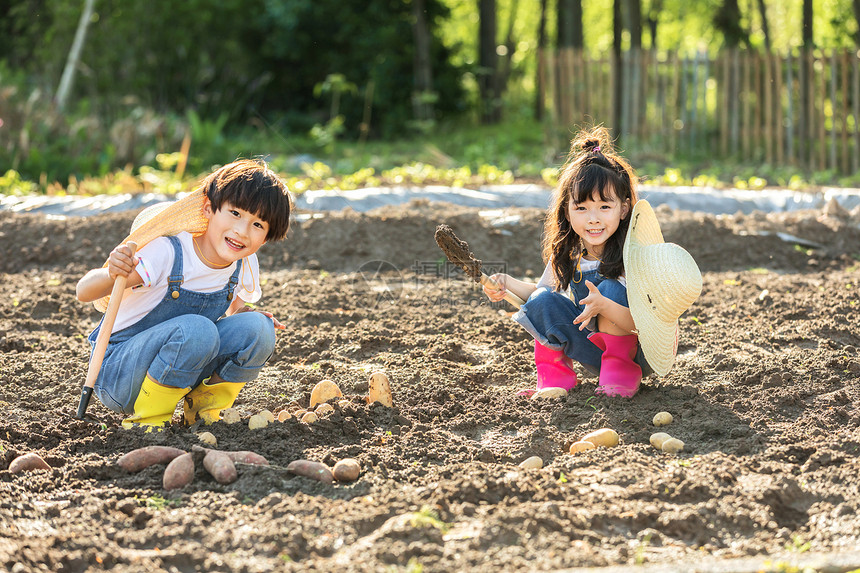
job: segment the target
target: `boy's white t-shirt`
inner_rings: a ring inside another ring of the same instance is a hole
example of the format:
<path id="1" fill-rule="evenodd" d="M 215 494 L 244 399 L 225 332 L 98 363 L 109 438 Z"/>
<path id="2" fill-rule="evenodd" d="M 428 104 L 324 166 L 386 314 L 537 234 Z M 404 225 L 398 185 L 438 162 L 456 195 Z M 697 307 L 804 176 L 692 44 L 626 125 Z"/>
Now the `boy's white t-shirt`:
<path id="1" fill-rule="evenodd" d="M 125 292 L 111 333 L 117 332 L 136 323 L 158 305 L 165 296 L 168 288 L 168 278 L 173 267 L 175 252 L 171 241 L 166 237 L 159 237 L 141 248 L 135 255 L 140 259 L 136 269 L 144 283 Z M 210 293 L 220 290 L 226 286 L 236 267 L 235 263 L 223 269 L 213 269 L 204 264 L 195 251 L 191 233 L 183 232 L 176 235 L 180 242 L 182 250 L 182 267 L 183 281 L 180 288 L 203 293 Z M 243 260 L 233 300 L 237 297 L 248 303 L 256 303 L 261 297 L 261 288 L 259 278 L 259 263 L 255 253 Z"/>

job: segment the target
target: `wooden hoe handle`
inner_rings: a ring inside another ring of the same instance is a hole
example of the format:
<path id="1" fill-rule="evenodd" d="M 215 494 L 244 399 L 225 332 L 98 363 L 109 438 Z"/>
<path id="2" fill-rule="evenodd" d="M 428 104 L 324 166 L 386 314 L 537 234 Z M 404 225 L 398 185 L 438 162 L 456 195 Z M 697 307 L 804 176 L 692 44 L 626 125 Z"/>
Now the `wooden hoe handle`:
<path id="1" fill-rule="evenodd" d="M 103 318 L 89 364 L 86 378 L 78 408 L 76 417 L 82 420 L 93 391 L 94 385 L 98 377 L 112 330 L 127 283 L 127 276 L 118 276 L 115 280 L 111 293 L 109 302 Z M 127 245 L 131 250 L 131 256 L 133 257 L 137 249 L 136 243 L 130 241 Z"/>
<path id="2" fill-rule="evenodd" d="M 523 300 L 513 293 L 506 289 L 504 299 L 513 305 L 519 308 L 524 304 Z M 501 286 L 495 281 L 482 272 L 481 274 L 480 281 L 482 284 L 490 286 L 497 289 Z"/>

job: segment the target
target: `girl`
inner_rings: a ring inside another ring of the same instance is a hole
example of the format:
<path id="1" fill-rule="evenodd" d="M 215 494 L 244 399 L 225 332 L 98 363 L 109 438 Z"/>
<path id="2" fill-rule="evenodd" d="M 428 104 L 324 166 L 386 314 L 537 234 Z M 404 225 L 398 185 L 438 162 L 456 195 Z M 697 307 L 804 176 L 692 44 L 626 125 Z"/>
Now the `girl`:
<path id="1" fill-rule="evenodd" d="M 538 284 L 523 282 L 503 273 L 492 276 L 500 287 L 483 286 L 490 301 L 501 301 L 508 290 L 527 301 L 513 318 L 534 336 L 535 361 L 537 370 L 537 390 L 554 387 L 570 390 L 578 381 L 571 361 L 576 360 L 588 370 L 599 375 L 597 393 L 613 396 L 632 397 L 638 390 L 642 377 L 652 372 L 639 346 L 633 319 L 628 304 L 623 258 L 624 241 L 637 197 L 633 170 L 625 160 L 614 153 L 608 131 L 600 127 L 582 133 L 572 142 L 570 155 L 563 169 L 546 218 L 543 245 L 543 257 L 548 263 Z M 520 392 L 530 395 L 534 390 Z"/>
<path id="2" fill-rule="evenodd" d="M 103 310 L 115 279 L 121 275 L 127 277 L 127 289 L 119 309 L 95 387 L 96 395 L 106 407 L 129 416 L 122 423 L 125 428 L 138 425 L 154 428 L 170 421 L 178 402 L 184 399 L 185 422 L 189 424 L 201 419 L 208 423 L 219 420 L 221 410 L 231 406 L 246 382 L 254 380 L 275 349 L 275 328 L 284 328 L 270 313 L 246 312 L 245 303 L 255 303 L 261 295 L 256 251 L 267 241 L 283 239 L 288 231 L 291 201 L 286 184 L 261 161 L 243 160 L 224 166 L 206 178 L 198 190 L 177 202 L 143 211 L 134 222 L 131 235 L 111 252 L 106 266 L 89 271 L 77 284 L 77 298 L 83 302 L 95 301 L 98 309 Z M 142 246 L 134 256 L 127 244 L 131 240 Z M 101 323 L 88 338 L 94 347 Z"/>

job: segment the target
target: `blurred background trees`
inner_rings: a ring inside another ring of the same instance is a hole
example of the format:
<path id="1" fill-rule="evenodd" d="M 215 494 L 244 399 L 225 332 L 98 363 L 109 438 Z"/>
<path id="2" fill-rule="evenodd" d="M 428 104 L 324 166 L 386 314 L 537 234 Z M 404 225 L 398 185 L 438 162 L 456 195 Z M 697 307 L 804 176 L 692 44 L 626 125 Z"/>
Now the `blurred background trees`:
<path id="1" fill-rule="evenodd" d="M 203 169 L 234 154 L 260 153 L 258 146 L 303 152 L 302 141 L 311 143 L 321 153 L 335 153 L 337 141 L 371 142 L 436 137 L 455 126 L 489 125 L 526 119 L 543 133 L 545 144 L 561 153 L 572 128 L 584 122 L 604 123 L 626 142 L 652 145 L 655 138 L 696 136 L 696 148 L 718 153 L 740 145 L 743 125 L 769 105 L 799 111 L 820 108 L 816 117 L 773 114 L 772 120 L 798 124 L 789 135 L 782 126 L 762 128 L 756 137 L 792 136 L 779 147 L 805 167 L 820 167 L 820 148 L 797 148 L 825 131 L 825 168 L 856 172 L 857 141 L 859 2 L 852 0 L 501 0 L 152 0 L 95 0 L 87 34 L 73 67 L 75 75 L 63 110 L 56 105 L 61 80 L 87 0 L 0 0 L 0 174 L 10 168 L 41 183 L 155 164 L 158 155 L 177 151 L 190 136 L 192 152 L 188 169 Z M 783 95 L 767 91 L 779 76 Z M 686 147 L 680 138 L 667 153 Z M 778 161 L 775 149 L 761 160 Z M 236 135 L 254 143 L 236 144 Z"/>

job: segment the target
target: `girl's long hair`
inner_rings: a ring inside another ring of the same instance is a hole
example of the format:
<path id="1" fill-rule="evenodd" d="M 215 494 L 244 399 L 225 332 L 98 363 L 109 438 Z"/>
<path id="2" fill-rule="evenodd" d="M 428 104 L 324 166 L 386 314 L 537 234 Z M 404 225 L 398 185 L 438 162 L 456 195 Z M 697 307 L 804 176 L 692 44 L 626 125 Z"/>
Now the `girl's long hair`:
<path id="1" fill-rule="evenodd" d="M 636 177 L 629 163 L 615 152 L 608 130 L 601 126 L 581 131 L 572 142 L 567 161 L 563 167 L 546 217 L 543 241 L 543 257 L 545 262 L 550 261 L 556 280 L 556 290 L 566 290 L 573 279 L 583 248 L 581 239 L 573 230 L 568 219 L 568 210 L 571 200 L 575 203 L 580 203 L 595 195 L 605 201 L 613 191 L 618 201 L 630 203 L 627 216 L 622 219 L 617 230 L 607 241 L 602 254 L 599 272 L 603 277 L 616 279 L 624 274 L 623 259 L 623 244 L 626 236 L 632 209 L 637 200 Z"/>

